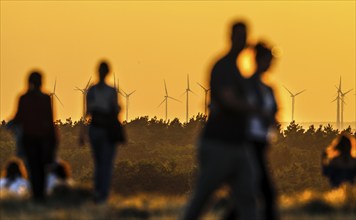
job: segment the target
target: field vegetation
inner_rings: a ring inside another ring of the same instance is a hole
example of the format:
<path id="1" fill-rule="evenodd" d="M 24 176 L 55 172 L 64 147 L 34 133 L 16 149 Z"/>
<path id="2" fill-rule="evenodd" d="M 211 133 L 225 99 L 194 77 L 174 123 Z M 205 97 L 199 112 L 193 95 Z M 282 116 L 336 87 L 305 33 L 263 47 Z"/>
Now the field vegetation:
<path id="1" fill-rule="evenodd" d="M 60 135 L 60 144 L 58 150 L 58 156 L 71 164 L 73 178 L 79 186 L 70 194 L 73 196 L 60 199 L 55 195 L 50 198 L 46 207 L 34 204 L 26 200 L 18 201 L 11 199 L 0 201 L 0 211 L 6 218 L 15 219 L 115 219 L 119 217 L 131 219 L 176 219 L 180 214 L 189 196 L 193 189 L 198 167 L 196 161 L 196 144 L 201 130 L 205 124 L 206 117 L 200 114 L 190 119 L 189 123 L 182 123 L 177 119 L 167 122 L 156 118 L 140 117 L 124 124 L 128 139 L 128 144 L 119 147 L 114 168 L 114 175 L 112 185 L 113 194 L 107 207 L 98 207 L 91 203 L 90 192 L 93 169 L 90 147 L 88 143 L 83 146 L 79 146 L 78 141 L 80 122 L 74 121 L 69 118 L 63 122 L 59 120 L 55 122 Z M 324 219 L 354 219 L 356 206 L 351 206 L 345 195 L 346 191 L 331 191 L 328 181 L 321 173 L 321 153 L 340 132 L 331 126 L 311 126 L 306 129 L 292 121 L 283 131 L 279 125 L 276 139 L 269 151 L 270 170 L 273 177 L 280 196 L 280 202 L 284 219 L 323 219 L 328 216 L 336 217 Z M 0 166 L 2 167 L 8 158 L 14 155 L 15 149 L 14 137 L 4 128 L 7 123 L 3 122 L 0 127 Z M 217 219 L 222 212 L 217 201 L 215 209 L 206 215 L 206 219 Z M 350 127 L 345 130 L 355 135 Z M 216 196 L 218 201 L 223 201 L 220 196 Z M 309 218 L 314 213 L 314 218 Z M 330 213 L 325 215 L 319 213 Z"/>

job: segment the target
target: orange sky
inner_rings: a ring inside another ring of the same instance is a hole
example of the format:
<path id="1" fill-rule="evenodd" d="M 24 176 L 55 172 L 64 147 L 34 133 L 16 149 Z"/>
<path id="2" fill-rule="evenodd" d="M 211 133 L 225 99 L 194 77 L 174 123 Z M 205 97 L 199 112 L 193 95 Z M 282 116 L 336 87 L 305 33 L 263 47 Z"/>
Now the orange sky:
<path id="1" fill-rule="evenodd" d="M 197 95 L 190 95 L 190 116 L 203 111 L 203 91 L 195 82 L 207 85 L 207 78 L 212 64 L 228 47 L 229 24 L 236 18 L 244 18 L 249 21 L 250 40 L 255 41 L 261 38 L 282 49 L 283 55 L 276 64 L 271 75 L 276 92 L 280 99 L 280 121 L 287 121 L 291 120 L 291 98 L 281 85 L 287 86 L 293 93 L 304 89 L 308 90 L 296 98 L 295 115 L 296 121 L 332 122 L 336 117 L 336 103 L 330 103 L 337 96 L 335 87 L 342 76 L 342 86 L 343 90 L 354 89 L 346 98 L 344 121 L 355 121 L 355 16 L 355 1 L 282 2 L 278 1 L 234 2 L 209 1 L 181 2 L 158 1 L 154 2 L 146 1 L 129 2 L 115 1 L 102 2 L 96 1 L 41 1 L 37 2 L 1 1 L 1 74 L 0 119 L 9 119 L 14 112 L 18 95 L 25 87 L 25 77 L 32 68 L 41 68 L 45 74 L 45 88 L 50 91 L 57 77 L 57 94 L 65 106 L 63 107 L 56 103 L 56 117 L 64 119 L 70 116 L 76 120 L 81 116 L 82 97 L 80 93 L 73 90 L 75 86 L 82 87 L 94 73 L 98 60 L 104 57 L 110 61 L 123 89 L 128 92 L 138 90 L 130 97 L 130 119 L 144 115 L 164 117 L 164 106 L 156 108 L 163 99 L 164 91 L 163 79 L 167 82 L 169 95 L 181 100 L 183 103 L 169 102 L 168 118 L 179 117 L 183 122 L 185 118 L 185 97 L 181 96 L 186 86 L 186 74 L 190 75 L 192 89 Z"/>

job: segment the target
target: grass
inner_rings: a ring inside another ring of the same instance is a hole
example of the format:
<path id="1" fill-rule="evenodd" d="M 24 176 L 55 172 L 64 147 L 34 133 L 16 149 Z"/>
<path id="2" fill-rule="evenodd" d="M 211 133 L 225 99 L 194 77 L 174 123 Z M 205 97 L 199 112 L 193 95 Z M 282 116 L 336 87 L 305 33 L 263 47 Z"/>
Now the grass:
<path id="1" fill-rule="evenodd" d="M 4 198 L 0 200 L 0 219 L 3 220 L 45 220 L 50 219 L 61 220 L 74 219 L 72 220 L 127 219 L 156 219 L 161 220 L 179 219 L 183 211 L 187 200 L 187 196 L 174 196 L 151 194 L 143 194 L 124 196 L 115 194 L 110 197 L 107 205 L 96 205 L 92 202 L 89 188 L 84 187 L 68 190 L 59 190 L 47 199 L 45 204 L 41 204 L 35 203 L 28 199 Z M 301 193 L 287 196 L 285 195 L 280 198 L 282 220 L 352 220 L 356 219 L 356 203 L 346 199 L 345 191 L 342 188 L 325 194 L 309 191 L 305 191 Z M 224 211 L 224 206 L 212 205 L 210 211 L 205 214 L 203 219 L 219 219 Z"/>

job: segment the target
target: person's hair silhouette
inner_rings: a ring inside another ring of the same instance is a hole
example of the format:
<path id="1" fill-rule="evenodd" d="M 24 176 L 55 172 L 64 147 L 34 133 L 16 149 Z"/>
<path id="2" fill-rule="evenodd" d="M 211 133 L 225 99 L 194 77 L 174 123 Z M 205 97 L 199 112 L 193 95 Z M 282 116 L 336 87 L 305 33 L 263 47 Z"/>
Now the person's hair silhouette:
<path id="1" fill-rule="evenodd" d="M 2 172 L 2 177 L 7 178 L 10 180 L 14 180 L 18 177 L 23 177 L 21 178 L 27 179 L 27 171 L 23 163 L 20 159 L 16 158 L 12 158 L 6 163 L 5 167 Z"/>
<path id="2" fill-rule="evenodd" d="M 247 36 L 247 27 L 245 23 L 243 22 L 237 22 L 232 26 L 231 41 L 231 52 L 237 53 L 237 54 L 241 52 L 246 46 Z"/>
<path id="3" fill-rule="evenodd" d="M 35 71 L 31 73 L 28 79 L 30 90 L 32 89 L 36 90 L 40 90 L 42 85 L 42 76 L 39 72 Z"/>

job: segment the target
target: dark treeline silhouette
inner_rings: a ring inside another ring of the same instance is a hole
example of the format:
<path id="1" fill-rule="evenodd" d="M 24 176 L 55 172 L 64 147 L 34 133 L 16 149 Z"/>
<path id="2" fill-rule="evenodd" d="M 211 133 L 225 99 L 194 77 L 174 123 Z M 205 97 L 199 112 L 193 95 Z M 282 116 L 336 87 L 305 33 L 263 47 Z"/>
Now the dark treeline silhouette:
<path id="1" fill-rule="evenodd" d="M 182 194 L 191 191 L 196 177 L 197 168 L 194 145 L 206 120 L 206 115 L 200 114 L 190 119 L 188 123 L 183 123 L 176 119 L 165 121 L 156 117 L 152 118 L 146 116 L 137 118 L 129 122 L 124 122 L 123 125 L 127 132 L 128 141 L 126 145 L 119 147 L 118 159 L 114 167 L 112 187 L 114 191 L 122 193 L 153 192 L 168 194 Z M 326 191 L 330 189 L 329 181 L 321 175 L 321 153 L 341 131 L 334 129 L 331 125 L 323 126 L 310 126 L 306 129 L 292 121 L 284 130 L 279 125 L 276 140 L 272 145 L 269 155 L 270 167 L 276 183 L 278 192 L 284 194 L 296 193 L 308 189 L 319 191 Z M 59 156 L 70 163 L 72 167 L 72 176 L 75 181 L 82 184 L 89 184 L 92 180 L 93 167 L 89 145 L 81 148 L 78 144 L 79 130 L 82 122 L 69 118 L 63 121 L 59 120 L 55 121 L 55 125 L 60 134 Z M 3 167 L 8 158 L 12 156 L 15 149 L 15 141 L 11 133 L 6 130 L 6 124 L 4 120 L 0 126 L 0 166 Z M 356 133 L 350 127 L 344 130 L 356 137 Z"/>

